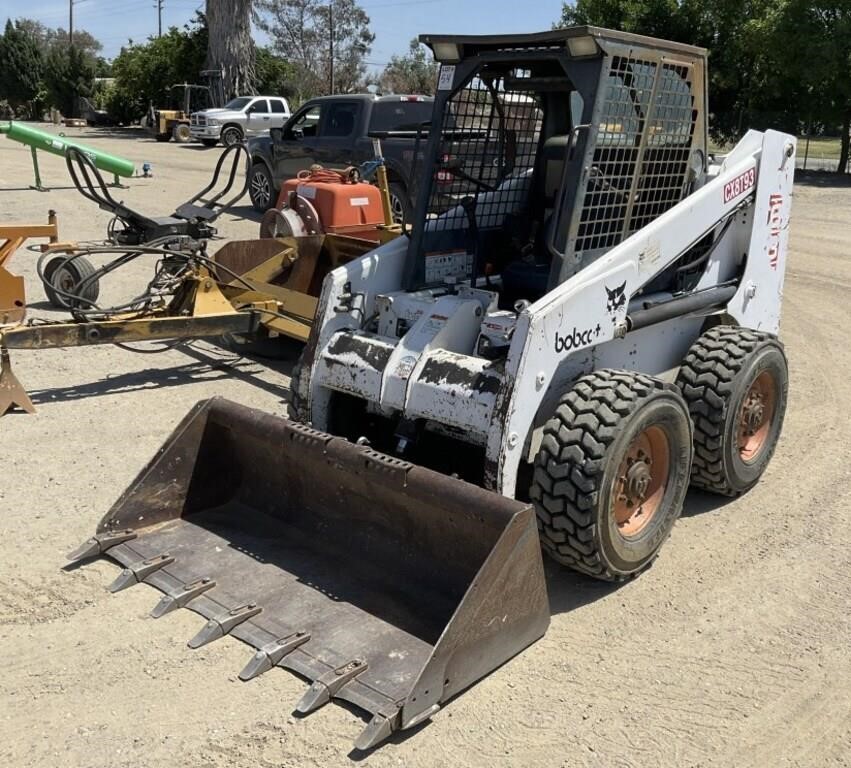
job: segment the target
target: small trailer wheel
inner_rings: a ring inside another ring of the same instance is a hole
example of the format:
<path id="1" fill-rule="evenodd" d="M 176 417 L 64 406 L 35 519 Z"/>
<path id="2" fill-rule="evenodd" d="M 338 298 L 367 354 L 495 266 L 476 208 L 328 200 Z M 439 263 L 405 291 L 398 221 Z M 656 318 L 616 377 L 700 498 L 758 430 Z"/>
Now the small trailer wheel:
<path id="1" fill-rule="evenodd" d="M 706 332 L 692 345 L 681 367 L 677 383 L 688 405 L 694 425 L 695 452 L 691 481 L 692 485 L 721 495 L 734 496 L 743 493 L 757 483 L 773 455 L 782 429 L 788 394 L 788 367 L 782 344 L 770 334 L 732 326 L 716 326 Z"/>
<path id="2" fill-rule="evenodd" d="M 543 549 L 556 561 L 602 580 L 616 581 L 634 576 L 652 562 L 680 514 L 687 487 L 692 455 L 692 433 L 687 407 L 678 391 L 655 378 L 638 373 L 600 369 L 577 380 L 572 389 L 562 397 L 552 418 L 546 423 L 541 447 L 536 458 L 530 496 L 535 506 Z"/>
<path id="3" fill-rule="evenodd" d="M 79 304 L 54 289 L 59 289 L 65 293 L 78 295 L 81 301 L 81 308 L 85 308 L 97 301 L 99 294 L 99 281 L 96 279 L 89 282 L 79 291 L 76 287 L 94 274 L 96 270 L 93 264 L 81 255 L 68 261 L 68 256 L 63 255 L 50 259 L 44 267 L 44 290 L 50 304 L 57 309 L 70 310 Z"/>

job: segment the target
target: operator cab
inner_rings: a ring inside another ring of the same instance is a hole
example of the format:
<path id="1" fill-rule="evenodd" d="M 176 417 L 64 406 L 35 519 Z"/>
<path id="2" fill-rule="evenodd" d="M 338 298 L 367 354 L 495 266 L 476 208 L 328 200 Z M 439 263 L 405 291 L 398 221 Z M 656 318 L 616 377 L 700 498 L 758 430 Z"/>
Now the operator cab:
<path id="1" fill-rule="evenodd" d="M 424 169 L 425 184 L 408 253 L 407 290 L 441 290 L 449 282 L 496 290 L 502 310 L 536 300 L 682 199 L 705 164 L 703 59 L 687 46 L 660 47 L 660 41 L 585 26 L 517 38 L 421 36 L 442 64 L 433 120 Z"/>

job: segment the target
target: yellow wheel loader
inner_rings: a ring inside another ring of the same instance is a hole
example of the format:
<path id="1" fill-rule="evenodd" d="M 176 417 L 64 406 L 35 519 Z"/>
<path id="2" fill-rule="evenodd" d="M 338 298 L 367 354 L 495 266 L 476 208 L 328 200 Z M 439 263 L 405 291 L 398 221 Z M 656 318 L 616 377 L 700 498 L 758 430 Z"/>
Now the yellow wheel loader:
<path id="1" fill-rule="evenodd" d="M 105 555 L 125 566 L 113 589 L 143 582 L 164 593 L 153 615 L 184 606 L 205 618 L 190 647 L 230 635 L 255 649 L 241 675 L 245 680 L 279 665 L 312 681 L 296 709 L 306 713 L 334 698 L 354 703 L 371 717 L 355 746 L 365 749 L 430 717 L 448 700 L 534 642 L 548 627 L 548 609 L 541 553 L 594 577 L 614 581 L 635 577 L 653 561 L 679 515 L 689 483 L 725 495 L 744 493 L 759 480 L 779 440 L 788 389 L 785 354 L 777 338 L 795 160 L 795 139 L 782 133 L 749 131 L 725 158 L 709 158 L 707 147 L 706 52 L 693 47 L 586 26 L 525 36 L 424 36 L 441 66 L 413 231 L 331 271 L 324 280 L 310 336 L 293 379 L 292 421 L 217 399 L 199 404 L 99 524 L 96 534 L 71 559 Z"/>

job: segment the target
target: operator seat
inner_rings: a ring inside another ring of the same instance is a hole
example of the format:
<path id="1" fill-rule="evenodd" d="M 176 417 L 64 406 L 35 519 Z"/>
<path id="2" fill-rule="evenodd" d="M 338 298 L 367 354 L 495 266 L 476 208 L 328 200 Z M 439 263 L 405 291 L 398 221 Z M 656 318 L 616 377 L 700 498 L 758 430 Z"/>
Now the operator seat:
<path id="1" fill-rule="evenodd" d="M 543 210 L 541 218 L 534 216 L 541 224 L 536 234 L 533 248 L 529 258 L 517 259 L 508 263 L 502 270 L 503 289 L 502 294 L 503 304 L 509 306 L 519 299 L 535 301 L 547 292 L 552 258 L 548 245 L 551 238 L 551 227 L 554 221 L 553 212 L 561 184 L 571 134 L 551 136 L 542 146 L 540 162 L 535 165 L 538 177 L 534 182 L 534 193 L 530 199 L 533 206 L 540 205 Z"/>

